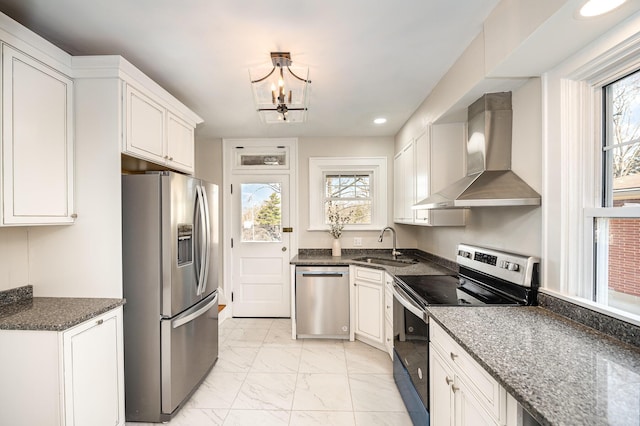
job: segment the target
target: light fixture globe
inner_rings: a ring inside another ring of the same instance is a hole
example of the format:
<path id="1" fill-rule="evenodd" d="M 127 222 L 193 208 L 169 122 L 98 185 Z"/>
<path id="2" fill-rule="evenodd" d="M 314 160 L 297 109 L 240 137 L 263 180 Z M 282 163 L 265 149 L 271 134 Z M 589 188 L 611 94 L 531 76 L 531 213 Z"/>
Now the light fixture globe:
<path id="1" fill-rule="evenodd" d="M 289 52 L 271 52 L 271 64 L 249 70 L 250 77 L 256 108 L 263 122 L 268 123 L 300 123 L 306 120 L 308 104 L 308 89 L 311 82 L 308 78 L 308 67 L 293 66 Z"/>

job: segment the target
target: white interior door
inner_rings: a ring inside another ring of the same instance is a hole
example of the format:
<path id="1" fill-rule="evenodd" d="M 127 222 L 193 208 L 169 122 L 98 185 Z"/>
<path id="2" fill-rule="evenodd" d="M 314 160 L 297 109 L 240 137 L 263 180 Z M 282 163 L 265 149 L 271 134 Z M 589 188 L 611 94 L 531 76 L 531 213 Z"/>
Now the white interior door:
<path id="1" fill-rule="evenodd" d="M 290 303 L 291 291 L 289 270 L 291 233 L 285 232 L 290 225 L 290 183 L 288 174 L 252 175 L 234 175 L 232 179 L 233 188 L 232 197 L 232 249 L 233 317 L 290 317 L 291 310 Z"/>

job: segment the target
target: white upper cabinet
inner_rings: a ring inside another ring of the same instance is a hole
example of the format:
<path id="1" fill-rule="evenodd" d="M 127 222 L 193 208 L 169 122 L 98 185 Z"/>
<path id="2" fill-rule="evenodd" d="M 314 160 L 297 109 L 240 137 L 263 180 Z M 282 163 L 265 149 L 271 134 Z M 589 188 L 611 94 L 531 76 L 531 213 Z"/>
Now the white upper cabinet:
<path id="1" fill-rule="evenodd" d="M 394 159 L 394 222 L 399 223 L 427 226 L 461 226 L 465 224 L 465 210 L 454 209 L 444 210 L 413 210 L 412 206 L 421 200 L 442 189 L 447 185 L 464 176 L 464 153 L 466 137 L 466 123 L 452 123 L 427 126 L 424 132 L 401 149 Z"/>
<path id="2" fill-rule="evenodd" d="M 2 186 L 1 190 L 2 206 L 1 226 L 59 224 L 74 223 L 74 150 L 73 127 L 73 83 L 71 79 L 46 63 L 40 58 L 36 59 L 3 43 L 2 48 Z"/>
<path id="3" fill-rule="evenodd" d="M 443 189 L 448 185 L 463 177 L 465 172 L 466 123 L 450 123 L 448 124 L 437 124 L 427 127 L 426 131 L 416 139 L 416 203 Z M 415 224 L 430 226 L 461 226 L 465 224 L 465 211 L 461 209 L 450 209 L 448 210 L 415 210 Z"/>
<path id="4" fill-rule="evenodd" d="M 165 162 L 165 135 L 166 109 L 138 90 L 129 85 L 125 85 L 126 107 L 126 113 L 125 117 L 126 127 L 126 135 L 124 139 L 124 152 L 156 162 L 161 164 Z"/>
<path id="5" fill-rule="evenodd" d="M 125 82 L 125 135 L 123 143 L 123 153 L 155 163 L 173 169 L 192 174 L 194 170 L 194 126 L 185 121 L 158 100 L 150 93 L 146 93 Z"/>
<path id="6" fill-rule="evenodd" d="M 415 142 L 412 140 L 399 151 L 394 158 L 394 223 L 413 223 L 414 219 L 414 213 L 411 207 L 415 202 L 415 184 L 416 180 L 415 171 Z"/>
<path id="7" fill-rule="evenodd" d="M 186 122 L 171 112 L 168 112 L 167 119 L 167 153 L 169 165 L 176 168 L 194 170 L 194 128 Z"/>

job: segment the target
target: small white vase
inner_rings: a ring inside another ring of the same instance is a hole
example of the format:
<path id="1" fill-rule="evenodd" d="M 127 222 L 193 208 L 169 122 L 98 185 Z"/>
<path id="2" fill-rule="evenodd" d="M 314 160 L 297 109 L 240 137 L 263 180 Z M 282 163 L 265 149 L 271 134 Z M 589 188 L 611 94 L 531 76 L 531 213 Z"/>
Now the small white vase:
<path id="1" fill-rule="evenodd" d="M 333 240 L 332 247 L 332 256 L 338 257 L 341 256 L 341 246 L 340 241 L 338 238 L 334 238 Z"/>

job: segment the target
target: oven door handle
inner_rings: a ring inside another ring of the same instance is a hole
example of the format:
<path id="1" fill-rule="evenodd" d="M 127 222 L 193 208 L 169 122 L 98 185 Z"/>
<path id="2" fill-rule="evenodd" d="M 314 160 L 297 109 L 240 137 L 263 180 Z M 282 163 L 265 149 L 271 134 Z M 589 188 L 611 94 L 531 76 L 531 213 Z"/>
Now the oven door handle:
<path id="1" fill-rule="evenodd" d="M 393 289 L 393 293 L 395 298 L 407 309 L 413 314 L 427 322 L 427 316 L 426 312 L 413 301 L 406 293 L 406 292 L 395 283 L 394 282 Z"/>

